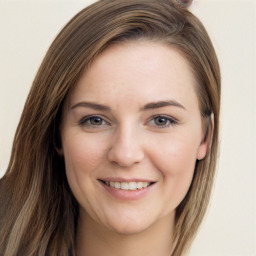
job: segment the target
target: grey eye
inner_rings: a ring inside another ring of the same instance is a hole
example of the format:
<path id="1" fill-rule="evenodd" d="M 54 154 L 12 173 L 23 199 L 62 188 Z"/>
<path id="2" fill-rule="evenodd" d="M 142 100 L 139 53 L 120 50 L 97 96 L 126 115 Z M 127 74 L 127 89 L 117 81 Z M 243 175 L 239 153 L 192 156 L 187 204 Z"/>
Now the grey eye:
<path id="1" fill-rule="evenodd" d="M 106 120 L 105 122 L 104 119 L 98 116 L 88 116 L 90 117 L 86 117 L 82 119 L 79 123 L 80 125 L 85 126 L 101 126 L 106 124 Z"/>
<path id="2" fill-rule="evenodd" d="M 167 116 L 159 115 L 160 116 L 156 116 L 151 119 L 149 123 L 150 126 L 158 128 L 168 128 L 170 126 L 174 126 L 179 122 L 173 118 Z"/>
<path id="3" fill-rule="evenodd" d="M 154 121 L 157 126 L 164 126 L 168 124 L 169 124 L 170 120 L 167 118 L 159 116 L 160 117 L 156 117 L 155 116 Z"/>
<path id="4" fill-rule="evenodd" d="M 95 116 L 96 117 L 90 117 L 88 121 L 93 125 L 102 125 L 103 123 L 103 119 L 99 117 Z"/>

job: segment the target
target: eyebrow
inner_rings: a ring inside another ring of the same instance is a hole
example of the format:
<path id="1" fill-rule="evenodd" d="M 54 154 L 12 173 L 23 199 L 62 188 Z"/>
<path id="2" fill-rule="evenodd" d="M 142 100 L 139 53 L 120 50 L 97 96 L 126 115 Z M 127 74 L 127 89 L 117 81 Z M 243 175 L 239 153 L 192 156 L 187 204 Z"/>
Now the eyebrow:
<path id="1" fill-rule="evenodd" d="M 90 102 L 80 102 L 76 104 L 71 107 L 71 109 L 73 109 L 79 107 L 84 107 L 91 108 L 97 110 L 106 111 L 110 111 L 110 108 L 107 106 L 101 104 Z"/>
<path id="2" fill-rule="evenodd" d="M 174 100 L 169 100 L 167 101 L 162 101 L 152 102 L 147 104 L 140 109 L 140 111 L 144 111 L 149 110 L 156 109 L 164 107 L 172 106 L 180 108 L 184 110 L 186 110 L 184 106 L 178 102 Z M 79 102 L 71 107 L 71 109 L 73 109 L 79 107 L 84 107 L 91 108 L 97 110 L 106 111 L 110 111 L 111 109 L 111 108 L 105 105 L 100 104 L 92 102 Z"/>
<path id="3" fill-rule="evenodd" d="M 143 105 L 142 111 L 155 109 L 169 106 L 172 106 L 180 108 L 184 110 L 186 110 L 184 106 L 178 102 L 174 100 L 169 100 L 167 101 L 161 101 L 149 103 L 144 106 Z"/>

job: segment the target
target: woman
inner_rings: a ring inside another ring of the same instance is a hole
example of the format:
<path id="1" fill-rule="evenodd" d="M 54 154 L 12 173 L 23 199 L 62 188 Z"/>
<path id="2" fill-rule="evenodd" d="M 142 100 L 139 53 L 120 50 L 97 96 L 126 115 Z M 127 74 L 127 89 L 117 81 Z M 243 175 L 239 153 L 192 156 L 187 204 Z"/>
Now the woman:
<path id="1" fill-rule="evenodd" d="M 63 28 L 50 47 L 39 69 L 26 102 L 15 137 L 9 167 L 1 182 L 0 200 L 1 204 L 0 217 L 1 235 L 0 251 L 4 256 L 23 255 L 164 255 L 181 256 L 188 250 L 206 211 L 213 182 L 217 156 L 220 97 L 220 73 L 216 55 L 208 35 L 200 21 L 182 6 L 169 0 L 105 0 L 97 2 L 81 11 Z"/>

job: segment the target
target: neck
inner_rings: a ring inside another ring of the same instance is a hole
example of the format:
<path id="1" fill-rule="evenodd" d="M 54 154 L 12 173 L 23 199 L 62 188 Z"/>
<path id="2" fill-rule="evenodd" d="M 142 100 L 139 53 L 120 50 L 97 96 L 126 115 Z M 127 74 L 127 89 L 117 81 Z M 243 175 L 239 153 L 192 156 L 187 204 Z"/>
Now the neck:
<path id="1" fill-rule="evenodd" d="M 157 255 L 162 256 L 170 256 L 172 249 L 172 240 L 174 225 L 174 216 L 168 216 L 164 217 L 147 229 L 135 234 L 120 234 L 101 226 L 93 220 L 87 215 L 85 218 L 80 217 L 78 221 L 77 242 L 77 256 L 102 256 L 100 255 L 109 256 L 119 256 L 142 255 L 153 256 Z"/>

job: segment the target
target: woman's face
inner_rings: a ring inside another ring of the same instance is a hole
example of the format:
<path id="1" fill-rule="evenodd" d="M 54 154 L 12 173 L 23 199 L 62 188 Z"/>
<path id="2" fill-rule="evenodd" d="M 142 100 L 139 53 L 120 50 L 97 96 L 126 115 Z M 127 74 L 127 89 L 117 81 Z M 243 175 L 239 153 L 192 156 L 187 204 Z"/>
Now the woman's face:
<path id="1" fill-rule="evenodd" d="M 201 159 L 205 156 L 207 148 L 206 142 L 203 142 L 204 134 L 204 128 L 202 124 L 197 96 L 194 87 L 194 78 L 187 62 L 178 51 L 161 43 L 151 42 L 129 42 L 110 47 L 98 56 L 89 68 L 83 75 L 65 103 L 61 128 L 62 150 L 65 160 L 67 178 L 72 191 L 80 205 L 80 218 L 119 233 L 128 234 L 139 232 L 160 223 L 167 223 L 174 219 L 175 209 L 184 198 L 192 181 L 196 160 Z"/>

